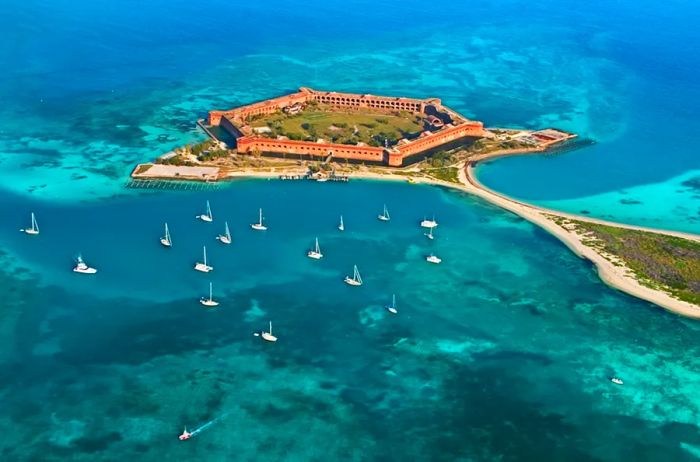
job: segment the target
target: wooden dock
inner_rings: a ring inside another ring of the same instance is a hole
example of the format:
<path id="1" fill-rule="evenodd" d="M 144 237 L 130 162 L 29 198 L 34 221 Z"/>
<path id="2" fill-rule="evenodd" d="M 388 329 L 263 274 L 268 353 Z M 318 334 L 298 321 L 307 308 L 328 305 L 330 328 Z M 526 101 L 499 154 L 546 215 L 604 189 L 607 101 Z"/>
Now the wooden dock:
<path id="1" fill-rule="evenodd" d="M 201 191 L 217 189 L 221 186 L 221 183 L 215 182 L 190 181 L 180 180 L 176 181 L 156 179 L 131 179 L 126 183 L 125 187 L 129 189 L 171 190 L 192 191 Z"/>

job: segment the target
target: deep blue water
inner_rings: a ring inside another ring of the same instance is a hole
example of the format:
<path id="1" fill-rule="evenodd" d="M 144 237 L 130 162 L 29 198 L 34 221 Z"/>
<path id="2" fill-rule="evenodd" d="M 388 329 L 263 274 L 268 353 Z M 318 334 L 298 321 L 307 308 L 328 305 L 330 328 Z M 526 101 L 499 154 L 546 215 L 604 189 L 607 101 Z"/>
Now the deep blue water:
<path id="1" fill-rule="evenodd" d="M 90 2 L 61 0 L 2 4 L 0 55 L 0 247 L 4 269 L 0 276 L 0 424 L 4 430 L 0 449 L 4 460 L 485 460 L 691 460 L 700 454 L 697 325 L 611 290 L 599 281 L 593 268 L 546 233 L 479 200 L 431 187 L 359 182 L 342 185 L 243 180 L 210 192 L 143 192 L 123 188 L 133 164 L 203 137 L 193 126 L 210 108 L 224 108 L 305 87 L 441 98 L 446 104 L 491 126 L 562 127 L 598 141 L 595 146 L 560 156 L 504 159 L 480 167 L 481 180 L 500 191 L 547 206 L 640 224 L 698 232 L 700 162 L 693 147 L 698 127 L 696 74 L 700 67 L 699 8 L 689 2 L 522 1 L 472 2 L 441 7 L 423 2 L 269 2 L 263 5 L 233 1 Z M 435 212 L 440 223 L 434 243 L 424 238 L 416 221 Z M 69 270 L 78 252 L 100 270 L 94 277 L 80 277 Z M 179 443 L 177 433 L 219 416 L 226 416 L 190 441 Z M 252 335 L 272 318 L 280 342 L 268 346 Z M 207 313 L 197 302 L 212 281 L 221 306 Z M 214 271 L 206 276 L 191 269 L 206 244 Z M 366 285 L 353 290 L 341 281 L 357 263 Z M 225 219 L 231 226 L 234 243 L 226 248 L 214 239 Z M 34 239 L 20 232 L 35 211 L 43 233 Z M 318 263 L 303 256 L 317 235 L 326 256 Z M 164 220 L 170 224 L 175 244 L 169 251 L 158 244 Z M 249 230 L 261 206 L 271 229 L 265 234 Z M 213 225 L 194 220 L 208 198 L 214 209 Z M 397 293 L 400 315 L 391 318 L 382 307 Z M 389 224 L 375 220 L 385 201 L 393 214 Z M 433 250 L 445 260 L 430 267 L 422 258 Z M 349 230 L 342 235 L 334 228 L 342 212 Z M 613 373 L 626 379 L 621 388 L 607 381 Z"/>

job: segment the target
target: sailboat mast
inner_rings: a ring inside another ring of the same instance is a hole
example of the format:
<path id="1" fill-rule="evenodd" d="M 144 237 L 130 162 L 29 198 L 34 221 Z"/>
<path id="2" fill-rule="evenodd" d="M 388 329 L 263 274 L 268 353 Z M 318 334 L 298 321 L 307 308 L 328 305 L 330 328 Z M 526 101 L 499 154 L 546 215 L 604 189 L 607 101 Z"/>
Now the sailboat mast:
<path id="1" fill-rule="evenodd" d="M 207 259 L 206 246 L 203 246 L 203 254 L 204 264 L 206 267 L 207 263 Z"/>
<path id="2" fill-rule="evenodd" d="M 213 287 L 211 281 L 209 285 L 210 287 L 210 292 L 209 301 L 211 302 L 213 298 Z"/>
<path id="3" fill-rule="evenodd" d="M 272 335 L 272 331 L 271 320 L 269 323 L 269 331 L 270 335 Z"/>

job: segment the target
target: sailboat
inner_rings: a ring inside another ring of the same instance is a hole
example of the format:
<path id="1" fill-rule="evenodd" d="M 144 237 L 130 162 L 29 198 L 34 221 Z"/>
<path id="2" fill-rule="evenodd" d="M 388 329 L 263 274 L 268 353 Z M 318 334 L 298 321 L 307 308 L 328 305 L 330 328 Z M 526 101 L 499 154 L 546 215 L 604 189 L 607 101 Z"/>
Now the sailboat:
<path id="1" fill-rule="evenodd" d="M 213 217 L 209 201 L 207 199 L 206 206 L 206 213 L 204 214 L 198 215 L 196 218 L 206 222 L 211 222 L 213 221 Z"/>
<path id="2" fill-rule="evenodd" d="M 267 332 L 263 331 L 261 334 L 262 339 L 269 342 L 275 342 L 277 341 L 277 337 L 272 334 L 272 327 L 271 322 L 270 320 L 269 327 L 269 331 Z"/>
<path id="3" fill-rule="evenodd" d="M 356 265 L 354 265 L 354 270 L 353 277 L 347 276 L 345 277 L 344 282 L 349 285 L 354 286 L 361 286 L 363 283 L 361 276 Z"/>
<path id="4" fill-rule="evenodd" d="M 262 231 L 267 230 L 267 228 L 263 223 L 262 207 L 259 210 L 259 219 L 257 223 L 251 224 L 251 229 Z"/>
<path id="5" fill-rule="evenodd" d="M 323 256 L 320 249 L 318 238 L 316 238 L 315 241 L 315 248 L 307 252 L 307 256 L 310 258 L 315 259 L 321 259 Z"/>
<path id="6" fill-rule="evenodd" d="M 340 217 L 340 222 L 338 226 L 338 228 L 340 231 L 344 231 L 345 229 L 343 218 L 342 214 Z"/>
<path id="7" fill-rule="evenodd" d="M 396 303 L 396 298 L 394 293 L 392 296 L 392 301 L 391 305 L 385 307 L 387 310 L 388 311 L 393 314 L 397 314 Z"/>
<path id="8" fill-rule="evenodd" d="M 430 227 L 428 233 L 424 233 L 424 234 L 428 239 L 433 240 L 434 238 L 433 231 L 433 227 Z"/>
<path id="9" fill-rule="evenodd" d="M 171 247 L 172 245 L 172 241 L 167 222 L 165 224 L 165 234 L 164 236 L 160 238 L 160 242 L 163 246 L 167 247 Z"/>
<path id="10" fill-rule="evenodd" d="M 209 284 L 209 296 L 208 298 L 204 297 L 200 298 L 200 303 L 205 306 L 210 307 L 214 307 L 219 305 L 219 302 L 213 300 L 213 286 L 211 282 Z"/>
<path id="11" fill-rule="evenodd" d="M 30 235 L 38 235 L 39 233 L 39 229 L 35 216 L 35 215 L 32 211 L 31 216 L 31 228 L 25 229 L 21 229 L 19 230 L 23 232 Z"/>
<path id="12" fill-rule="evenodd" d="M 431 228 L 431 229 L 438 226 L 438 224 L 435 219 L 435 218 L 434 214 L 432 220 L 428 219 L 424 217 L 420 224 L 421 227 L 427 228 Z"/>
<path id="13" fill-rule="evenodd" d="M 426 261 L 434 264 L 438 264 L 442 262 L 441 258 L 437 257 L 432 252 L 430 255 L 426 257 Z"/>
<path id="14" fill-rule="evenodd" d="M 383 213 L 377 217 L 381 221 L 389 221 L 390 219 L 390 217 L 386 204 L 384 206 Z"/>
<path id="15" fill-rule="evenodd" d="M 213 270 L 213 267 L 208 265 L 207 262 L 207 257 L 206 248 L 207 247 L 203 246 L 203 262 L 197 262 L 194 267 L 195 270 L 202 272 L 209 272 Z"/>
<path id="16" fill-rule="evenodd" d="M 74 272 L 85 274 L 95 274 L 97 271 L 97 269 L 90 267 L 86 264 L 82 258 L 83 257 L 79 255 L 76 260 L 76 265 L 73 269 Z"/>
<path id="17" fill-rule="evenodd" d="M 231 244 L 232 240 L 231 235 L 228 224 L 229 223 L 225 222 L 225 231 L 223 235 L 221 235 L 217 236 L 217 238 L 221 243 L 226 244 Z"/>

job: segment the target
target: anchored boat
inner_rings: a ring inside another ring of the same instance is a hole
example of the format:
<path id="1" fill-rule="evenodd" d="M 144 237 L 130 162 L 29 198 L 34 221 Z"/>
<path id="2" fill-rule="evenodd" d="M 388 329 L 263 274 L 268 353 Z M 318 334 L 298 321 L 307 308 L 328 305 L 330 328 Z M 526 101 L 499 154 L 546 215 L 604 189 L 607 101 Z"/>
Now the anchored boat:
<path id="1" fill-rule="evenodd" d="M 205 306 L 210 307 L 214 307 L 219 305 L 219 302 L 213 300 L 213 285 L 210 281 L 209 286 L 209 296 L 208 298 L 204 297 L 200 298 L 200 303 Z"/>
<path id="2" fill-rule="evenodd" d="M 20 229 L 20 231 L 25 233 L 29 235 L 38 235 L 39 233 L 39 229 L 38 224 L 35 217 L 35 215 L 32 211 L 31 216 L 31 227 L 27 229 Z"/>
<path id="3" fill-rule="evenodd" d="M 97 269 L 90 267 L 86 264 L 82 258 L 82 256 L 78 256 L 76 260 L 76 265 L 73 269 L 73 271 L 78 273 L 85 274 L 95 274 L 97 271 Z"/>
<path id="4" fill-rule="evenodd" d="M 207 199 L 206 206 L 206 213 L 197 216 L 197 218 L 203 221 L 208 222 L 212 222 L 213 220 L 213 216 L 210 205 L 209 201 Z"/>
<path id="5" fill-rule="evenodd" d="M 307 256 L 310 258 L 315 259 L 321 259 L 323 256 L 320 249 L 318 238 L 316 238 L 315 241 L 315 248 L 307 252 Z"/>
<path id="6" fill-rule="evenodd" d="M 269 331 L 267 332 L 263 331 L 261 334 L 262 339 L 269 342 L 275 342 L 277 341 L 277 337 L 272 334 L 272 329 L 271 320 L 269 323 Z"/>
<path id="7" fill-rule="evenodd" d="M 428 219 L 424 217 L 420 224 L 421 227 L 427 228 L 431 228 L 431 229 L 438 226 L 438 224 L 435 219 L 435 218 L 434 214 L 432 220 Z"/>
<path id="8" fill-rule="evenodd" d="M 392 296 L 392 301 L 391 305 L 385 307 L 387 310 L 388 311 L 393 314 L 397 314 L 396 303 L 396 298 L 394 293 Z"/>
<path id="9" fill-rule="evenodd" d="M 267 229 L 267 228 L 263 223 L 263 219 L 262 208 L 260 208 L 259 211 L 259 219 L 257 223 L 251 224 L 251 228 L 255 230 L 262 231 L 268 230 Z"/>
<path id="10" fill-rule="evenodd" d="M 438 257 L 431 253 L 430 255 L 426 257 L 426 261 L 430 263 L 436 264 L 440 264 L 442 260 Z"/>
<path id="11" fill-rule="evenodd" d="M 383 213 L 377 217 L 381 221 L 390 221 L 390 217 L 386 203 L 384 206 Z"/>
<path id="12" fill-rule="evenodd" d="M 225 222 L 225 231 L 223 235 L 221 235 L 217 236 L 217 238 L 221 243 L 226 244 L 231 244 L 232 240 L 231 235 L 228 224 L 229 223 Z"/>
<path id="13" fill-rule="evenodd" d="M 345 277 L 344 282 L 349 285 L 354 286 L 361 286 L 363 283 L 361 276 L 357 267 L 357 265 L 354 265 L 354 270 L 353 275 L 352 277 L 348 276 Z"/>
<path id="14" fill-rule="evenodd" d="M 194 267 L 194 269 L 198 271 L 207 273 L 213 270 L 213 267 L 208 265 L 207 262 L 207 257 L 206 248 L 207 247 L 203 246 L 203 262 L 197 262 Z"/>
<path id="15" fill-rule="evenodd" d="M 172 241 L 169 229 L 167 222 L 165 224 L 165 234 L 164 236 L 160 238 L 160 242 L 163 246 L 167 247 L 171 247 L 172 245 Z"/>

